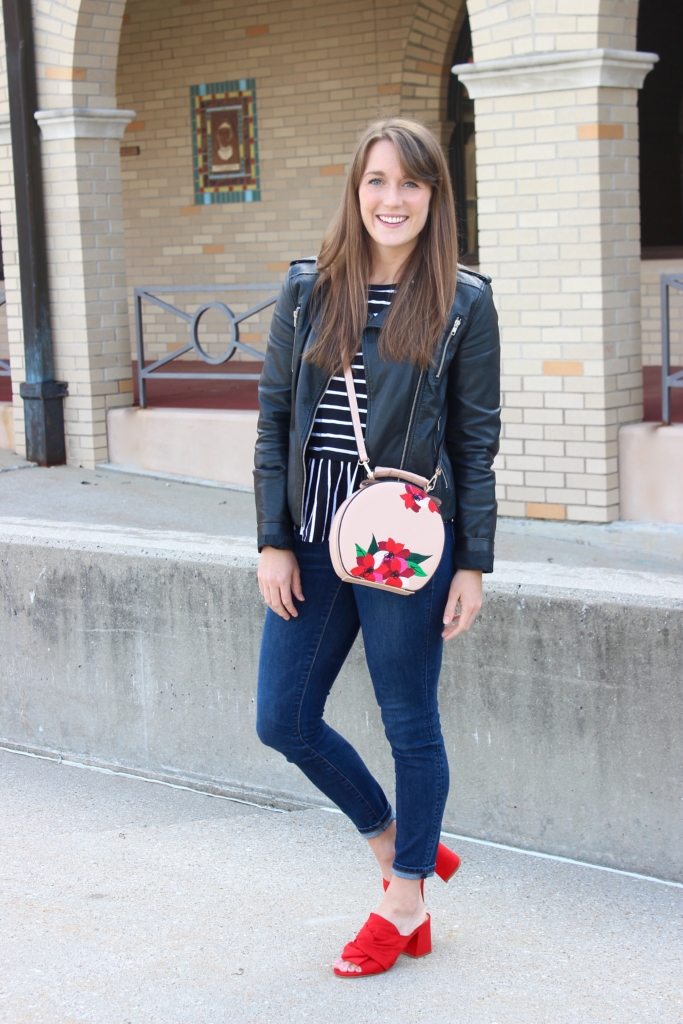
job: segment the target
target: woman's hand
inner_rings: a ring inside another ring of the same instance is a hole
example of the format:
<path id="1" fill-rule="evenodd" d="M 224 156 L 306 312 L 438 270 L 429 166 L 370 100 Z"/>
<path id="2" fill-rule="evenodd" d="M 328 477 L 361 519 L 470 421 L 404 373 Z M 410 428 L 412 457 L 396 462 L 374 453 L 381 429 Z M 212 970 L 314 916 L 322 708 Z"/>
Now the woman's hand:
<path id="1" fill-rule="evenodd" d="M 478 571 L 461 569 L 456 572 L 451 584 L 443 619 L 445 628 L 442 634 L 443 639 L 447 641 L 464 632 L 468 631 L 475 620 L 483 602 L 482 573 Z M 459 613 L 455 614 L 458 603 L 460 607 Z"/>
<path id="2" fill-rule="evenodd" d="M 267 606 L 287 621 L 291 616 L 298 617 L 298 613 L 294 604 L 293 596 L 300 601 L 304 601 L 298 563 L 292 550 L 282 550 L 267 546 L 262 549 L 258 569 L 258 581 L 260 592 Z"/>

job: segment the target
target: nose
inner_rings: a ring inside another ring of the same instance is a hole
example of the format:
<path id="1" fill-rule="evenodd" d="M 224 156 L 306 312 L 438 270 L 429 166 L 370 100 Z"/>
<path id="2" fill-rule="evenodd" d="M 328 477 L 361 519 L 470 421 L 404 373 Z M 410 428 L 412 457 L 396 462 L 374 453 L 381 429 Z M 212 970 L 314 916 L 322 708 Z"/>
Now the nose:
<path id="1" fill-rule="evenodd" d="M 399 207 L 402 203 L 402 197 L 399 185 L 392 185 L 389 186 L 384 198 L 385 205 L 391 207 Z"/>

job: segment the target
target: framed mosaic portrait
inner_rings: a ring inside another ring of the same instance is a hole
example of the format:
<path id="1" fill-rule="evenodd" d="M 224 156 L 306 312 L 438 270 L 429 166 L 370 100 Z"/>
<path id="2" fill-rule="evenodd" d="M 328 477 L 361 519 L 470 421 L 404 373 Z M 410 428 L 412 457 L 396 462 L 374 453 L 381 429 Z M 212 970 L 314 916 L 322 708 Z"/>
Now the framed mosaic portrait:
<path id="1" fill-rule="evenodd" d="M 191 86 L 195 199 L 196 204 L 260 201 L 255 83 L 253 78 Z"/>

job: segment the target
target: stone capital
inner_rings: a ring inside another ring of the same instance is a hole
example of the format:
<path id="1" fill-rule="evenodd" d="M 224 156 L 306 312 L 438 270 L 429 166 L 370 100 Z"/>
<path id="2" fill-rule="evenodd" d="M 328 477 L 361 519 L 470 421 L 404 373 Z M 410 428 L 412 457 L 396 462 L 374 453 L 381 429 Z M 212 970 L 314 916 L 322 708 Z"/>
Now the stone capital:
<path id="1" fill-rule="evenodd" d="M 647 74 L 660 57 L 653 53 L 607 49 L 588 50 L 526 54 L 522 56 L 454 65 L 451 70 L 466 88 L 471 99 L 489 98 L 521 94 L 571 90 L 595 87 L 629 89 L 640 89 Z"/>
<path id="2" fill-rule="evenodd" d="M 79 108 L 37 110 L 34 116 L 40 127 L 42 138 L 47 141 L 78 138 L 107 139 L 121 139 L 126 127 L 135 117 L 135 111 L 111 108 L 107 109 Z"/>

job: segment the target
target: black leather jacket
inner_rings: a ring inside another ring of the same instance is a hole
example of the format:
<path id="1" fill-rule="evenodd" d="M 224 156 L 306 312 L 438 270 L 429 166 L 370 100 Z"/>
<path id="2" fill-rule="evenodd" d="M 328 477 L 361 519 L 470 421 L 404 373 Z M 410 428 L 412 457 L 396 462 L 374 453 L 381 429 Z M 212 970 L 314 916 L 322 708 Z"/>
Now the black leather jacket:
<path id="1" fill-rule="evenodd" d="M 383 362 L 379 357 L 376 343 L 386 310 L 369 319 L 362 340 L 368 399 L 366 444 L 371 465 L 402 468 L 431 479 L 439 463 L 442 471 L 434 492 L 445 520 L 454 520 L 456 567 L 492 572 L 496 517 L 495 478 L 491 466 L 499 446 L 500 418 L 498 325 L 489 278 L 459 267 L 455 299 L 431 369 L 421 372 L 409 363 Z M 306 470 L 306 448 L 318 406 L 330 380 L 324 371 L 301 358 L 316 336 L 309 315 L 309 301 L 317 275 L 314 259 L 297 261 L 291 265 L 276 304 L 259 389 L 260 411 L 254 471 L 259 547 L 293 548 L 293 530 L 300 528 Z"/>

